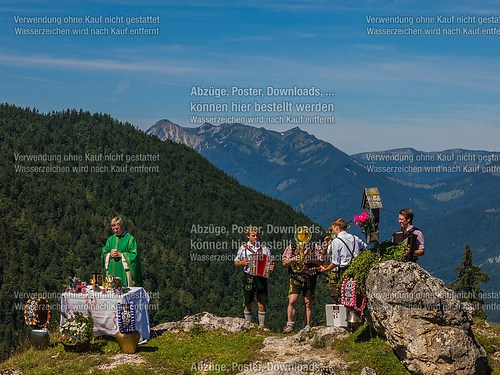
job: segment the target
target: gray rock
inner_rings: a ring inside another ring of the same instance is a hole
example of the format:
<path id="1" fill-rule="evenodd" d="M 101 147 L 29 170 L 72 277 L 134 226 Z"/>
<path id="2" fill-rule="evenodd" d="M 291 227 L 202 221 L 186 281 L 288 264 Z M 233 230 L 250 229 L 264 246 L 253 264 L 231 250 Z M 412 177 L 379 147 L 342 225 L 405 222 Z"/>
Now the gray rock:
<path id="1" fill-rule="evenodd" d="M 341 327 L 335 327 L 330 327 L 313 328 L 311 332 L 309 332 L 308 338 L 310 339 L 311 345 L 318 347 L 330 347 L 334 339 L 338 340 L 346 337 L 349 335 L 349 331 L 345 328 Z"/>
<path id="2" fill-rule="evenodd" d="M 180 321 L 164 323 L 152 328 L 151 331 L 158 336 L 165 332 L 189 332 L 195 327 L 201 327 L 208 330 L 215 330 L 219 329 L 234 333 L 248 331 L 256 326 L 242 318 L 219 317 L 207 312 L 203 312 L 194 315 L 185 317 Z"/>
<path id="3" fill-rule="evenodd" d="M 384 335 L 398 357 L 411 373 L 420 374 L 439 374 L 452 373 L 457 375 L 466 374 L 488 374 L 490 370 L 487 362 L 486 353 L 476 340 L 471 328 L 473 323 L 468 306 L 460 302 L 453 291 L 445 287 L 443 281 L 432 276 L 416 263 L 389 261 L 375 266 L 369 273 L 366 283 L 368 302 L 366 313 L 368 321 L 380 334 Z"/>

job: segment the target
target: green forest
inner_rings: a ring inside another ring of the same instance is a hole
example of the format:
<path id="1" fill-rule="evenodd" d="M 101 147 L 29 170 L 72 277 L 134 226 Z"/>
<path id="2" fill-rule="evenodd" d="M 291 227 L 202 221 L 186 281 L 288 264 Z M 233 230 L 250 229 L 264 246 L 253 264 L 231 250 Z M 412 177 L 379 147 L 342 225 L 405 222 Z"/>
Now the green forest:
<path id="1" fill-rule="evenodd" d="M 314 225 L 305 215 L 295 212 L 290 206 L 240 185 L 190 148 L 147 135 L 130 124 L 117 121 L 105 114 L 92 114 L 79 109 L 42 114 L 35 110 L 2 103 L 0 110 L 0 289 L 0 355 L 3 360 L 23 345 L 27 338 L 28 330 L 24 323 L 22 307 L 29 293 L 62 293 L 67 276 L 74 276 L 89 281 L 93 272 L 100 270 L 100 251 L 110 233 L 109 220 L 118 214 L 124 219 L 126 229 L 137 239 L 143 267 L 144 287 L 152 295 L 150 316 L 151 324 L 180 319 L 189 314 L 206 311 L 223 316 L 243 317 L 242 270 L 235 268 L 230 257 L 246 237 L 240 228 L 252 224 L 263 228 L 261 239 L 269 243 L 273 254 L 279 256 L 294 234 L 284 229 L 300 225 Z M 274 330 L 280 330 L 286 322 L 288 274 L 279 261 L 277 269 L 270 279 L 270 299 L 267 325 Z M 326 279 L 322 278 L 317 293 L 314 324 L 324 322 L 324 304 L 328 302 Z M 49 329 L 57 333 L 59 319 L 58 298 L 51 298 L 53 313 Z M 226 260 L 210 260 L 196 255 L 226 255 Z M 313 238 L 319 240 L 324 234 L 318 229 Z M 208 228 L 205 233 L 200 233 L 199 227 Z M 300 314 L 296 319 L 301 329 Z"/>

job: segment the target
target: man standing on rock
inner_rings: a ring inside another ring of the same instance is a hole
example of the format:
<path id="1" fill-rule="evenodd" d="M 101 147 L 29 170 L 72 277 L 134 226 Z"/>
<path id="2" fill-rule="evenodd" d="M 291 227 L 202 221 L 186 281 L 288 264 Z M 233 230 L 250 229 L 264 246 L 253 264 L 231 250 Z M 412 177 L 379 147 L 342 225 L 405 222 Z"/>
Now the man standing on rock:
<path id="1" fill-rule="evenodd" d="M 250 257 L 267 259 L 269 263 L 267 268 L 270 272 L 274 271 L 274 264 L 271 258 L 271 253 L 268 247 L 258 241 L 258 228 L 250 225 L 247 229 L 247 236 L 248 242 L 244 243 L 239 249 L 233 264 L 237 267 L 244 266 L 244 277 L 243 281 L 244 295 L 244 316 L 247 321 L 252 322 L 252 317 L 251 312 L 255 294 L 257 299 L 258 307 L 258 312 L 259 328 L 265 328 L 266 306 L 268 295 L 268 274 L 261 276 L 251 274 L 250 264 L 251 264 Z"/>
<path id="2" fill-rule="evenodd" d="M 404 261 L 409 261 L 416 262 L 420 256 L 423 256 L 425 252 L 424 245 L 424 236 L 421 230 L 413 226 L 413 212 L 410 208 L 405 208 L 399 211 L 398 220 L 401 230 L 392 235 L 392 243 L 405 243 L 407 246 L 404 256 Z"/>

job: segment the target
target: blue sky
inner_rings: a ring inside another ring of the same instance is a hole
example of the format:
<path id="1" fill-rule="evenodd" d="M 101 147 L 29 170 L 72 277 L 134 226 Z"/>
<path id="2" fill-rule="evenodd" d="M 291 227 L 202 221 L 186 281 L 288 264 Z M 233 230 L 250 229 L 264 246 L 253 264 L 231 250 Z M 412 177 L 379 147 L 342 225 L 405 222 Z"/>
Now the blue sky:
<path id="1" fill-rule="evenodd" d="M 318 114 L 335 116 L 335 124 L 299 124 L 305 130 L 349 153 L 407 147 L 428 151 L 461 148 L 500 151 L 500 23 L 483 24 L 480 29 L 493 27 L 499 29 L 499 35 L 459 35 L 375 36 L 367 34 L 367 27 L 406 28 L 411 25 L 367 24 L 366 16 L 407 16 L 416 21 L 419 16 L 476 16 L 476 24 L 413 24 L 412 28 L 478 28 L 478 17 L 500 16 L 500 6 L 494 1 L 366 1 L 362 3 L 351 1 L 296 0 L 282 1 L 139 1 L 116 0 L 112 1 L 3 1 L 0 5 L 0 101 L 23 106 L 35 107 L 43 112 L 73 108 L 106 113 L 145 129 L 164 117 L 183 126 L 199 126 L 191 122 L 190 102 L 201 100 L 205 103 L 258 102 L 334 102 L 335 112 Z M 16 35 L 15 28 L 125 28 L 126 24 L 69 25 L 16 23 L 15 17 L 81 17 L 100 16 L 160 16 L 160 24 L 132 24 L 127 28 L 158 28 L 160 35 L 52 36 Z M 319 88 L 322 93 L 335 92 L 334 97 L 257 97 L 199 98 L 190 95 L 192 86 L 221 88 L 242 87 Z M 256 125 L 284 132 L 298 124 Z M 202 116 L 230 115 L 230 113 L 195 113 Z M 283 113 L 275 112 L 264 115 L 275 116 Z"/>

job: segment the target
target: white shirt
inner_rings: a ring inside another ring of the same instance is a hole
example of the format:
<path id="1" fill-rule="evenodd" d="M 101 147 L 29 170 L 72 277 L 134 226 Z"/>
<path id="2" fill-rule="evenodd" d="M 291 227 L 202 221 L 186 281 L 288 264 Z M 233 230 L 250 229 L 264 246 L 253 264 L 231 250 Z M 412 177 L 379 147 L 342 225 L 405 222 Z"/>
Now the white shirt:
<path id="1" fill-rule="evenodd" d="M 245 245 L 247 246 L 242 245 L 239 249 L 235 258 L 234 261 L 240 261 L 250 257 L 253 254 L 261 254 L 271 256 L 271 253 L 268 247 L 264 245 L 260 248 L 261 244 L 258 240 L 253 246 L 249 240 Z M 243 270 L 247 274 L 249 271 L 249 266 L 245 266 Z"/>
<path id="2" fill-rule="evenodd" d="M 347 267 L 350 263 L 353 257 L 356 257 L 359 253 L 359 251 L 364 249 L 368 246 L 360 238 L 345 231 L 341 231 L 330 243 L 328 247 L 328 257 L 327 261 L 338 266 L 343 267 Z"/>

